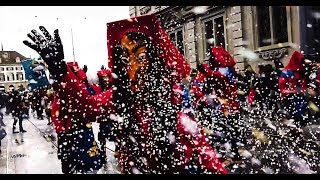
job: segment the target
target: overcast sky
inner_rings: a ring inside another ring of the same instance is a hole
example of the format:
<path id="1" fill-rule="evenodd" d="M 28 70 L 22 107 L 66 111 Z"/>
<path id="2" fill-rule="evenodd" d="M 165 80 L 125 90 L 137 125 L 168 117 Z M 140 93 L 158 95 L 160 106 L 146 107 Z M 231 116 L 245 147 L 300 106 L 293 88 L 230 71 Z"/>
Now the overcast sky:
<path id="1" fill-rule="evenodd" d="M 107 65 L 107 56 L 106 23 L 129 18 L 129 6 L 56 6 L 23 6 L 25 7 L 13 6 L 10 7 L 2 6 L 0 8 L 0 41 L 3 44 L 4 50 L 13 50 L 18 52 L 27 57 L 38 58 L 39 56 L 36 52 L 26 46 L 21 41 L 30 39 L 26 35 L 33 29 L 39 30 L 39 26 L 42 25 L 51 33 L 58 28 L 64 47 L 66 61 L 73 61 L 71 30 L 72 27 L 75 56 L 77 62 L 78 61 L 81 66 L 85 64 L 88 65 L 89 71 L 95 71 L 99 69 L 102 64 Z"/>

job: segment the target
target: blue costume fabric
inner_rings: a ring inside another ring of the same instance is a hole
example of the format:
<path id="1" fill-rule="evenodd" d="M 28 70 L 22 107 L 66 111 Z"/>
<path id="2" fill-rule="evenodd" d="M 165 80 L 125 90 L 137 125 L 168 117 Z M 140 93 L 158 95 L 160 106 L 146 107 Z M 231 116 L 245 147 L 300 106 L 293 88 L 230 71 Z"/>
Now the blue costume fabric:
<path id="1" fill-rule="evenodd" d="M 91 126 L 91 122 L 86 124 L 75 124 L 72 129 L 73 129 L 72 134 L 73 141 L 71 144 L 71 158 L 77 160 L 76 165 L 76 171 L 85 173 L 86 172 L 95 170 L 99 170 L 105 163 L 103 152 L 101 152 L 95 140 L 93 131 Z M 91 85 L 86 84 L 87 88 L 87 89 L 91 95 L 95 95 L 95 91 L 89 86 Z"/>
<path id="2" fill-rule="evenodd" d="M 191 104 L 190 100 L 191 102 L 189 90 L 183 85 L 181 85 L 183 92 L 182 101 L 183 105 L 182 103 L 183 108 L 191 108 Z"/>

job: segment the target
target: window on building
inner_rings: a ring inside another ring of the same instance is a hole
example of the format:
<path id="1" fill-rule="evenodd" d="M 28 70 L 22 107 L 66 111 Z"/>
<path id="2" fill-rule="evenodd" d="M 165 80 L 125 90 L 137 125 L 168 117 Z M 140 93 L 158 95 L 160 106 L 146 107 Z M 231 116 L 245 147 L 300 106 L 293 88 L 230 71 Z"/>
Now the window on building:
<path id="1" fill-rule="evenodd" d="M 169 34 L 170 38 L 172 41 L 176 46 L 180 52 L 180 53 L 184 55 L 184 41 L 182 28 L 180 29 L 175 30 Z"/>
<path id="2" fill-rule="evenodd" d="M 13 73 L 9 73 L 7 77 L 7 81 L 14 81 L 15 78 Z"/>
<path id="3" fill-rule="evenodd" d="M 5 75 L 4 74 L 0 74 L 0 82 L 4 82 L 5 80 Z"/>
<path id="4" fill-rule="evenodd" d="M 5 69 L 2 67 L 0 67 L 0 71 L 4 71 Z"/>
<path id="5" fill-rule="evenodd" d="M 155 11 L 157 12 L 161 10 L 161 6 L 155 6 Z"/>
<path id="6" fill-rule="evenodd" d="M 312 16 L 312 18 L 310 19 L 312 26 L 312 30 L 314 31 L 314 35 L 315 35 L 317 40 L 320 40 L 320 34 L 317 32 L 320 32 L 320 8 L 319 6 L 315 6 L 311 8 Z"/>
<path id="7" fill-rule="evenodd" d="M 211 18 L 208 20 L 204 21 L 204 31 L 205 49 L 205 53 L 211 52 L 210 51 L 210 47 L 213 46 L 223 46 L 221 47 L 225 48 L 225 35 L 224 20 L 223 16 L 218 17 Z"/>
<path id="8" fill-rule="evenodd" d="M 18 69 L 18 67 L 15 67 L 16 72 Z"/>
<path id="9" fill-rule="evenodd" d="M 270 45 L 275 44 L 288 42 L 288 25 L 287 10 L 285 6 L 257 6 L 257 19 L 258 41 L 258 46 L 261 47 Z"/>
<path id="10" fill-rule="evenodd" d="M 7 67 L 7 69 L 6 67 L 7 71 L 13 71 L 15 69 L 12 67 Z"/>
<path id="11" fill-rule="evenodd" d="M 140 6 L 140 15 L 143 15 L 149 13 L 151 10 L 151 6 Z"/>
<path id="12" fill-rule="evenodd" d="M 307 34 L 306 42 L 306 46 L 302 48 L 305 48 L 308 55 L 309 56 L 313 59 L 320 59 L 320 46 L 319 48 L 320 42 L 320 7 L 318 6 L 313 6 L 307 9 L 309 16 L 306 20 L 306 36 Z"/>
<path id="13" fill-rule="evenodd" d="M 23 74 L 22 73 L 18 73 L 16 74 L 16 78 L 18 81 L 22 81 L 23 79 Z"/>

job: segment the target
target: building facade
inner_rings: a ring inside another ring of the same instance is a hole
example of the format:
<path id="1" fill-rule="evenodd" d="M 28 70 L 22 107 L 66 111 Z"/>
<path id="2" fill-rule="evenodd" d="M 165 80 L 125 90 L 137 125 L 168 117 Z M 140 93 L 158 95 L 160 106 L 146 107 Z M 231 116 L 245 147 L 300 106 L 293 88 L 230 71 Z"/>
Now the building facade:
<path id="1" fill-rule="evenodd" d="M 25 77 L 25 75 L 24 70 L 20 62 L 26 59 L 24 56 L 19 53 L 15 51 L 0 51 L 0 87 L 5 89 L 5 91 L 9 91 L 10 88 L 14 88 L 17 89 L 22 88 L 26 88 L 28 83 Z"/>
<path id="2" fill-rule="evenodd" d="M 240 69 L 245 69 L 247 65 L 251 65 L 256 72 L 259 64 L 270 64 L 274 65 L 273 60 L 280 60 L 285 66 L 294 50 L 301 51 L 309 58 L 317 59 L 320 37 L 317 38 L 319 30 L 320 9 L 315 7 L 293 6 L 207 6 L 203 7 L 185 6 L 130 6 L 130 16 L 133 17 L 153 13 L 158 14 L 163 25 L 174 42 L 194 69 L 197 64 L 208 60 L 208 50 L 211 45 L 218 46 L 222 46 L 233 56 L 237 63 L 236 67 Z M 257 58 L 250 58 L 254 51 Z"/>

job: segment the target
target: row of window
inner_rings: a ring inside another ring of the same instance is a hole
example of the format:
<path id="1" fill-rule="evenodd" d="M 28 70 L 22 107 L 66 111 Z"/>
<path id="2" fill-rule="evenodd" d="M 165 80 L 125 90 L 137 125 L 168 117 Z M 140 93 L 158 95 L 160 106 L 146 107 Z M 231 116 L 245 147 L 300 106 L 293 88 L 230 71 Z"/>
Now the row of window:
<path id="1" fill-rule="evenodd" d="M 23 81 L 24 79 L 24 77 L 22 73 L 16 73 L 18 74 L 10 73 L 6 76 L 5 75 L 6 74 L 0 74 L 0 82 L 9 81 L 15 81 L 15 80 L 19 81 Z M 8 78 L 6 80 L 5 76 L 6 77 Z"/>
<path id="2" fill-rule="evenodd" d="M 3 68 L 5 67 L 0 67 L 0 72 L 5 70 L 6 68 L 6 71 L 11 71 L 15 70 L 17 71 L 20 70 L 18 71 L 23 70 L 23 67 L 9 67 Z"/>
<path id="3" fill-rule="evenodd" d="M 288 28 L 289 30 L 288 20 L 287 16 L 288 12 L 285 6 L 257 6 L 256 10 L 257 12 L 256 28 L 258 37 L 256 46 L 260 47 L 267 46 L 280 43 L 284 43 L 289 41 L 288 37 Z M 223 14 L 207 19 L 202 22 L 203 38 L 205 53 L 209 52 L 210 46 L 220 46 L 225 47 L 226 43 L 225 30 L 225 20 Z M 184 40 L 183 35 L 183 31 L 181 27 L 169 33 L 171 39 L 175 44 L 181 53 L 185 54 Z"/>

